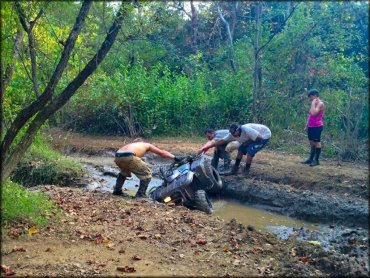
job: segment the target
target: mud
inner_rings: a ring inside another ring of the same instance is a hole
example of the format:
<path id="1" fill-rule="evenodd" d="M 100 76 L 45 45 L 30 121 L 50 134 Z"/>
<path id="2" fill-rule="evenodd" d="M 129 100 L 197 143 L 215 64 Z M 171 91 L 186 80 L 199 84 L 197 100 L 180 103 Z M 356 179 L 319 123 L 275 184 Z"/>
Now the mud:
<path id="1" fill-rule="evenodd" d="M 23 264 L 23 257 L 14 253 L 7 255 L 5 263 L 17 266 L 19 275 L 70 275 L 62 271 L 72 271 L 67 267 L 76 265 L 88 275 L 100 274 L 89 269 L 92 259 L 87 257 L 98 250 L 85 251 L 91 246 L 84 244 L 85 237 L 75 231 L 90 229 L 96 234 L 107 235 L 116 244 L 127 242 L 127 255 L 119 255 L 127 263 L 138 250 L 143 250 L 143 261 L 136 264 L 138 270 L 134 275 L 193 275 L 244 276 L 248 275 L 311 276 L 368 276 L 369 269 L 368 258 L 368 165 L 361 163 L 351 163 L 323 158 L 320 166 L 313 169 L 299 163 L 304 158 L 287 153 L 276 152 L 267 148 L 255 156 L 250 174 L 223 178 L 225 187 L 220 198 L 231 197 L 252 206 L 296 218 L 320 223 L 317 229 L 279 226 L 270 227 L 269 233 L 258 233 L 252 225 L 242 225 L 235 220 L 217 223 L 217 218 L 181 207 L 169 208 L 161 204 L 128 200 L 121 204 L 125 211 L 131 207 L 135 213 L 124 215 L 135 222 L 134 226 L 122 225 L 125 219 L 116 211 L 118 200 L 108 192 L 114 177 L 105 186 L 102 177 L 79 182 L 76 186 L 88 185 L 96 188 L 83 194 L 84 198 L 71 189 L 52 188 L 52 198 L 59 200 L 71 219 L 64 220 L 70 230 L 64 232 L 64 227 L 54 226 L 55 232 L 47 242 L 42 237 L 34 244 L 31 238 L 21 242 L 30 253 L 34 249 L 44 248 L 54 240 L 56 249 L 60 240 L 72 240 L 76 246 L 70 245 L 68 250 L 73 256 L 57 256 L 61 261 L 46 264 L 47 268 L 39 266 L 43 259 L 49 262 L 49 256 L 33 260 L 32 252 Z M 102 173 L 100 167 L 115 167 L 112 157 L 116 149 L 133 140 L 128 138 L 83 136 L 78 134 L 53 129 L 48 132 L 53 138 L 53 146 L 67 154 L 86 154 L 82 162 Z M 162 138 L 148 141 L 159 147 L 177 154 L 195 153 L 203 143 L 194 139 Z M 102 274 L 117 275 L 116 264 L 117 255 L 110 255 L 112 250 L 108 247 L 99 250 L 98 258 L 104 258 L 109 262 Z M 148 156 L 155 178 L 159 165 L 169 162 L 152 156 Z M 140 226 L 150 233 L 150 241 L 137 240 L 137 230 L 131 228 Z M 191 230 L 195 239 L 207 233 L 208 243 L 204 246 L 198 244 L 192 245 L 193 239 L 187 237 Z M 163 225 L 170 224 L 166 237 L 154 237 L 161 232 L 159 222 Z M 19 241 L 6 239 L 6 247 L 10 249 Z M 105 229 L 115 221 L 118 229 Z M 187 221 L 189 217 L 196 219 L 197 226 Z M 110 217 L 104 224 L 95 221 Z M 197 261 L 199 252 L 204 252 L 202 259 Z M 61 245 L 60 254 L 65 254 L 65 248 Z M 87 265 L 78 258 L 86 259 Z M 87 196 L 86 204 L 81 204 Z"/>
<path id="2" fill-rule="evenodd" d="M 318 264 L 325 268 L 330 267 L 334 271 L 349 271 L 348 267 L 343 269 L 343 260 L 354 265 L 359 269 L 369 269 L 367 239 L 368 241 L 368 211 L 367 202 L 360 198 L 340 198 L 336 196 L 328 196 L 321 192 L 316 193 L 308 190 L 299 190 L 287 185 L 278 184 L 268 181 L 254 180 L 242 173 L 237 176 L 223 176 L 224 188 L 219 196 L 213 198 L 213 203 L 222 202 L 229 202 L 230 198 L 239 201 L 248 206 L 267 211 L 316 223 L 316 225 L 300 223 L 302 227 L 298 227 L 293 220 L 290 227 L 277 224 L 265 227 L 264 231 L 272 233 L 282 240 L 294 240 L 314 243 L 316 247 L 326 252 L 342 263 L 335 266 L 317 256 Z M 86 183 L 88 188 L 105 192 L 111 191 L 116 179 L 103 174 L 107 172 L 118 174 L 117 167 L 104 165 L 108 160 L 104 157 L 97 156 L 88 158 L 81 156 L 80 161 L 89 161 L 83 165 L 92 175 L 92 180 Z M 169 162 L 150 154 L 144 158 L 153 170 L 153 179 L 149 187 L 160 185 L 161 181 L 158 177 L 159 168 Z M 138 182 L 134 177 L 125 184 L 128 195 L 134 195 Z M 250 229 L 255 229 L 253 225 L 254 221 L 250 220 L 252 225 L 248 225 Z M 99 184 L 99 186 L 92 188 L 91 184 Z M 234 212 L 235 218 L 238 219 L 238 212 Z M 266 217 L 261 212 L 259 217 Z M 113 156 L 109 152 L 105 156 Z"/>
<path id="3" fill-rule="evenodd" d="M 314 192 L 307 189 L 300 189 L 284 184 L 276 183 L 266 180 L 259 180 L 254 177 L 246 176 L 243 172 L 236 176 L 222 176 L 224 187 L 220 195 L 228 198 L 235 199 L 258 208 L 266 210 L 302 220 L 317 223 L 321 223 L 354 227 L 368 228 L 369 224 L 368 217 L 369 213 L 368 208 L 368 201 L 361 198 L 356 198 L 351 195 L 347 196 L 343 196 L 335 194 L 326 194 L 323 192 Z M 150 183 L 150 187 L 160 185 L 159 174 L 159 168 L 169 162 L 152 154 L 148 154 L 144 159 L 151 166 L 154 178 Z M 95 157 L 95 163 L 101 166 L 100 175 L 104 172 L 113 172 L 118 173 L 117 167 L 112 167 L 106 166 L 101 163 L 106 161 L 106 157 L 113 157 L 113 153 L 107 152 L 101 157 Z M 134 176 L 132 181 L 127 181 L 129 191 L 133 189 L 132 182 L 138 184 L 138 179 Z M 114 184 L 115 179 L 111 179 L 110 184 L 110 188 Z M 110 178 L 104 177 L 101 182 Z M 94 163 L 94 158 L 90 162 Z M 90 168 L 90 172 L 95 171 Z"/>
<path id="4" fill-rule="evenodd" d="M 368 219 L 368 202 L 362 199 L 347 198 L 304 190 L 299 190 L 287 185 L 277 184 L 267 181 L 259 181 L 251 179 L 241 179 L 238 177 L 231 177 L 227 176 L 222 178 L 225 186 L 221 194 L 228 197 L 252 204 L 264 209 L 311 222 L 333 224 L 367 228 L 369 224 Z"/>

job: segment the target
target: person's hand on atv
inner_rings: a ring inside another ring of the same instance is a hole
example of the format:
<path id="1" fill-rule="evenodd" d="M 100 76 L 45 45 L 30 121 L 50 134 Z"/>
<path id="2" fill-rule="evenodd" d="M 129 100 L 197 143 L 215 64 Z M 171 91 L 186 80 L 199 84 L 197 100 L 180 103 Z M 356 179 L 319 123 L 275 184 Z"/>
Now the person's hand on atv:
<path id="1" fill-rule="evenodd" d="M 175 164 L 180 164 L 184 163 L 187 158 L 187 156 L 175 156 L 174 161 Z"/>
<path id="2" fill-rule="evenodd" d="M 206 152 L 211 148 L 208 146 L 204 146 L 203 148 L 202 146 L 201 152 Z"/>
<path id="3" fill-rule="evenodd" d="M 183 159 L 177 156 L 174 157 L 174 162 L 177 163 L 178 163 Z"/>

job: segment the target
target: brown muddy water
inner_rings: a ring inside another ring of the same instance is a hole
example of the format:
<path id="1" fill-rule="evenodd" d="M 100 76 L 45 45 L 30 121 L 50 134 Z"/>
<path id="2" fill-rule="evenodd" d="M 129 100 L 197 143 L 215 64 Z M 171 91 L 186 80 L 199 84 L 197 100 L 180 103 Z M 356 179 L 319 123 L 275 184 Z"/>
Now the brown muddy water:
<path id="1" fill-rule="evenodd" d="M 237 221 L 245 226 L 252 225 L 256 230 L 260 231 L 270 230 L 271 226 L 285 226 L 290 227 L 299 228 L 303 227 L 312 230 L 318 229 L 318 225 L 313 223 L 308 222 L 266 211 L 261 209 L 255 208 L 249 205 L 243 204 L 233 200 L 221 199 L 217 200 L 212 200 L 214 211 L 214 215 L 218 216 L 223 219 L 227 220 L 236 219 Z"/>

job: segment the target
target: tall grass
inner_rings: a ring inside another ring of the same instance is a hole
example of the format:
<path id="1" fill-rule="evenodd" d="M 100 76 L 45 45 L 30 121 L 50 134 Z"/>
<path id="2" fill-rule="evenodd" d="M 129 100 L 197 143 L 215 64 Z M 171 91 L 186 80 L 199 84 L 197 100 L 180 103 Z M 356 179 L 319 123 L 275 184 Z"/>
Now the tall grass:
<path id="1" fill-rule="evenodd" d="M 42 140 L 38 138 L 35 141 L 32 146 L 27 152 L 12 175 L 11 180 L 19 183 L 25 186 L 33 186 L 41 184 L 50 184 L 69 185 L 77 178 L 82 176 L 84 172 L 80 164 L 63 156 L 59 153 L 55 151 L 46 143 Z"/>
<path id="2" fill-rule="evenodd" d="M 15 222 L 28 222 L 29 224 L 44 225 L 48 223 L 48 216 L 57 213 L 57 209 L 53 202 L 49 200 L 45 194 L 36 192 L 32 192 L 16 183 L 9 181 L 1 186 L 1 194 L 2 214 L 3 224 Z"/>

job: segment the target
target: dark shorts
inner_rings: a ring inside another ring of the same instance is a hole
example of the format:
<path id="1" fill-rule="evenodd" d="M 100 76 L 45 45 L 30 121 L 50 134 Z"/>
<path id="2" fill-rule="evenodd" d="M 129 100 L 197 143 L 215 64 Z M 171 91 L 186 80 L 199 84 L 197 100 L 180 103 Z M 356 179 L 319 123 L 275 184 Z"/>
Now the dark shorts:
<path id="1" fill-rule="evenodd" d="M 318 126 L 320 127 L 308 127 L 307 131 L 308 137 L 309 140 L 312 141 L 316 142 L 320 142 L 321 138 L 321 134 L 323 130 L 323 126 Z"/>
<path id="2" fill-rule="evenodd" d="M 216 147 L 215 147 L 214 151 L 214 155 L 216 155 L 216 153 L 219 157 L 223 158 L 223 157 L 225 153 L 225 149 L 228 143 L 227 143 L 220 145 Z"/>
<path id="3" fill-rule="evenodd" d="M 269 139 L 264 139 L 262 140 L 257 142 L 253 142 L 245 147 L 246 146 L 240 145 L 240 146 L 238 150 L 239 151 L 243 153 L 244 155 L 248 154 L 252 157 L 254 157 L 257 152 L 258 152 L 266 146 L 269 141 Z"/>

